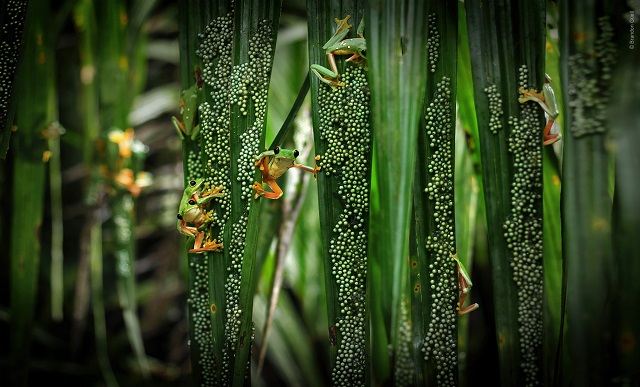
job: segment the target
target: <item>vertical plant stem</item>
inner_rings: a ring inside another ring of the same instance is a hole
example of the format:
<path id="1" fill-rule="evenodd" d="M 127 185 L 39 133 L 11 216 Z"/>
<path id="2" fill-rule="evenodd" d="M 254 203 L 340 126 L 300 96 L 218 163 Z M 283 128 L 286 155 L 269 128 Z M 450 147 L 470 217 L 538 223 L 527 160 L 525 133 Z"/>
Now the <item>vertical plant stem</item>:
<path id="1" fill-rule="evenodd" d="M 616 150 L 616 182 L 613 211 L 613 235 L 614 255 L 617 262 L 617 279 L 613 294 L 619 294 L 617 305 L 617 323 L 614 330 L 618 365 L 615 375 L 631 384 L 640 382 L 640 375 L 637 366 L 640 362 L 640 349 L 635 344 L 640 337 L 639 314 L 638 309 L 626 307 L 633 304 L 640 293 L 640 282 L 633 278 L 640 270 L 640 246 L 637 242 L 637 237 L 640 233 L 640 209 L 638 205 L 637 194 L 640 190 L 640 181 L 637 177 L 637 172 L 640 168 L 640 153 L 635 149 L 640 142 L 640 132 L 637 127 L 640 120 L 640 86 L 640 49 L 629 53 L 622 44 L 621 63 L 614 79 L 610 115 Z"/>
<path id="2" fill-rule="evenodd" d="M 255 156 L 264 150 L 267 98 L 281 8 L 281 1 L 243 0 L 237 6 L 234 22 L 234 50 L 233 57 L 234 71 L 231 78 L 231 159 L 236 161 L 231 176 L 233 196 L 231 202 L 231 226 L 225 230 L 226 235 L 231 235 L 230 243 L 225 251 L 229 256 L 228 264 L 231 268 L 226 293 L 228 316 L 225 329 L 225 338 L 233 360 L 232 376 L 233 386 L 242 386 L 250 370 L 250 354 L 253 337 L 253 326 L 252 317 L 255 288 L 255 264 L 261 202 L 265 199 L 255 200 L 251 188 L 254 182 L 261 182 L 261 172 L 255 168 Z M 241 271 L 234 270 L 239 263 Z M 241 96 L 240 91 L 249 91 Z"/>
<path id="3" fill-rule="evenodd" d="M 90 239 L 91 249 L 90 257 L 91 289 L 91 301 L 93 312 L 95 336 L 97 350 L 96 355 L 105 383 L 110 387 L 118 386 L 117 380 L 112 370 L 108 354 L 107 341 L 107 333 L 105 317 L 105 310 L 103 290 L 103 266 L 102 243 L 102 227 L 101 222 L 97 221 L 91 225 Z"/>
<path id="4" fill-rule="evenodd" d="M 75 26 L 78 31 L 80 67 L 79 75 L 81 87 L 80 96 L 78 102 L 82 125 L 82 145 L 83 161 L 88 177 L 85 184 L 84 202 L 90 209 L 85 217 L 84 225 L 79 243 L 80 259 L 78 278 L 76 285 L 76 296 L 74 305 L 72 347 L 77 350 L 84 332 L 90 299 L 90 276 L 91 232 L 98 217 L 96 204 L 99 188 L 99 184 L 96 175 L 99 169 L 96 164 L 97 158 L 94 149 L 99 133 L 99 121 L 98 94 L 96 86 L 96 22 L 93 2 L 89 0 L 81 0 L 76 3 L 73 15 Z"/>
<path id="5" fill-rule="evenodd" d="M 369 92 L 366 70 L 356 63 L 348 64 L 338 55 L 339 80 L 345 84 L 334 88 L 318 80 L 317 75 L 311 75 L 312 107 L 316 153 L 320 156 L 321 170 L 318 174 L 318 193 L 328 313 L 329 348 L 332 385 L 364 385 L 369 375 L 366 352 L 368 311 L 366 307 L 367 252 L 369 217 L 369 191 L 371 164 L 371 135 L 369 129 Z M 357 26 L 364 16 L 359 2 L 308 2 L 309 22 L 309 51 L 310 63 L 327 66 L 326 52 L 321 48 L 333 35 L 341 20 L 351 26 Z M 355 38 L 354 30 L 346 38 Z M 364 32 L 367 37 L 368 25 Z"/>
<path id="6" fill-rule="evenodd" d="M 280 2 L 243 1 L 235 5 L 236 9 L 212 20 L 202 34 L 202 42 L 198 52 L 203 60 L 203 81 L 211 99 L 200 106 L 204 173 L 211 185 L 224 185 L 225 196 L 220 202 L 218 224 L 224 224 L 224 229 L 215 232 L 219 240 L 224 240 L 224 259 L 216 254 L 209 260 L 207 279 L 209 292 L 208 311 L 212 312 L 208 324 L 213 327 L 212 343 L 215 352 L 213 358 L 208 358 L 203 377 L 206 384 L 216 381 L 223 384 L 241 385 L 245 383 L 249 366 L 249 353 L 253 336 L 251 320 L 254 290 L 254 267 L 257 242 L 260 202 L 253 199 L 252 184 L 261 179 L 260 172 L 255 169 L 253 157 L 260 153 L 264 143 L 264 131 L 267 93 L 280 11 Z M 224 304 L 224 314 L 217 312 Z M 196 319 L 205 318 L 197 314 Z"/>
<path id="7" fill-rule="evenodd" d="M 30 7 L 25 34 L 25 44 L 24 57 L 17 79 L 17 100 L 22 102 L 17 106 L 16 117 L 17 132 L 15 136 L 15 143 L 13 195 L 13 208 L 23 209 L 14 213 L 11 222 L 11 244 L 10 248 L 11 270 L 11 322 L 12 384 L 26 386 L 29 367 L 29 355 L 37 291 L 41 249 L 40 232 L 43 215 L 45 186 L 45 165 L 42 160 L 46 145 L 41 133 L 55 117 L 54 105 L 51 99 L 54 94 L 54 84 L 51 75 L 54 61 L 51 36 L 47 34 L 48 3 L 40 7 Z M 33 87 L 33 82 L 39 86 Z"/>
<path id="8" fill-rule="evenodd" d="M 416 178 L 413 189 L 418 234 L 417 259 L 411 262 L 412 270 L 420 274 L 412 277 L 411 289 L 422 297 L 420 315 L 421 327 L 414 327 L 414 335 L 423 338 L 422 346 L 412 348 L 425 358 L 419 362 L 426 368 L 414 377 L 415 384 L 420 384 L 423 377 L 429 385 L 456 385 L 458 378 L 457 333 L 458 317 L 456 309 L 458 297 L 457 264 L 451 257 L 457 253 L 455 231 L 454 186 L 457 50 L 457 13 L 458 1 L 431 2 L 428 8 L 427 73 L 423 118 L 418 136 L 418 156 L 416 164 Z"/>
<path id="9" fill-rule="evenodd" d="M 561 192 L 561 173 L 560 166 L 563 154 L 556 154 L 555 149 L 563 147 L 564 142 L 560 142 L 556 145 L 546 147 L 543 156 L 543 207 L 544 219 L 543 230 L 544 240 L 543 244 L 544 252 L 544 324 L 543 363 L 547 367 L 544 373 L 544 385 L 567 385 L 568 380 L 559 381 L 562 375 L 570 375 L 563 370 L 566 356 L 564 334 L 567 328 L 564 318 L 564 310 L 566 279 L 562 253 L 562 239 L 560 198 Z M 549 35 L 549 30 L 553 28 L 557 30 L 558 22 L 557 11 L 557 5 L 548 7 L 547 14 L 547 31 L 545 62 L 545 72 L 554 82 L 558 106 L 563 106 L 563 96 L 560 86 L 559 65 L 560 55 L 557 36 Z M 564 117 L 561 113 L 556 119 L 557 127 L 562 129 L 564 125 Z"/>
<path id="10" fill-rule="evenodd" d="M 481 198 L 482 194 L 482 181 L 480 155 L 477 147 L 479 143 L 478 134 L 478 126 L 475 112 L 473 83 L 471 69 L 467 29 L 466 14 L 464 7 L 458 7 L 458 54 L 456 102 L 457 102 L 456 148 L 455 202 L 459 209 L 464 208 L 455 212 L 456 220 L 456 242 L 458 254 L 458 258 L 465 266 L 468 273 L 472 273 L 477 263 L 477 232 L 483 222 L 484 202 Z M 467 386 L 471 377 L 467 372 L 468 356 L 471 352 L 470 341 L 469 322 L 470 318 L 463 318 L 458 320 L 459 385 Z M 475 288 L 483 293 L 487 292 L 480 283 L 476 282 Z M 480 305 L 481 308 L 487 309 L 488 305 Z"/>
<path id="11" fill-rule="evenodd" d="M 612 289 L 614 258 L 612 247 L 612 200 L 609 192 L 610 170 L 610 156 L 607 150 L 608 137 L 611 133 L 611 125 L 604 110 L 608 108 L 617 51 L 612 17 L 619 14 L 607 14 L 605 10 L 612 7 L 603 7 L 596 1 L 581 2 L 569 1 L 561 4 L 561 33 L 562 51 L 561 65 L 564 96 L 565 142 L 563 165 L 562 209 L 563 249 L 567 270 L 567 318 L 569 326 L 568 337 L 573 383 L 577 385 L 583 384 L 604 385 L 612 382 L 613 358 L 607 355 L 613 347 L 611 336 L 613 328 L 614 307 L 609 299 Z"/>
<path id="12" fill-rule="evenodd" d="M 52 233 L 51 238 L 51 308 L 52 318 L 57 321 L 61 321 L 63 317 L 64 287 L 63 237 L 62 189 L 62 178 L 60 156 L 60 142 L 59 137 L 66 131 L 56 122 L 52 122 L 46 130 L 48 154 L 50 190 L 51 222 Z"/>
<path id="13" fill-rule="evenodd" d="M 190 254 L 182 253 L 179 258 L 188 264 L 188 313 L 190 337 L 190 349 L 193 385 L 205 385 L 219 379 L 219 372 L 222 353 L 224 304 L 223 297 L 224 275 L 224 264 L 221 258 L 222 254 L 211 253 L 207 254 Z M 196 54 L 201 41 L 197 35 L 204 31 L 207 23 L 211 22 L 217 17 L 225 17 L 227 10 L 219 11 L 208 7 L 205 1 L 179 2 L 179 32 L 181 85 L 183 92 L 194 86 L 197 81 L 193 73 L 196 67 L 203 69 L 202 59 Z M 200 144 L 200 138 L 193 139 L 186 135 L 182 142 L 184 186 L 188 182 L 204 176 Z M 208 282 L 209 272 L 214 265 L 218 269 L 213 271 L 219 279 L 212 283 Z M 203 101 L 211 102 L 211 95 L 206 84 L 202 86 L 204 92 Z M 211 290 L 218 284 L 217 298 L 210 296 Z M 203 116 L 199 115 L 199 120 L 204 121 Z M 216 212 L 220 214 L 219 205 Z M 230 57 L 230 52 L 225 55 Z M 221 6 L 227 3 L 221 2 Z"/>
<path id="14" fill-rule="evenodd" d="M 542 163 L 540 133 L 542 129 L 541 110 L 534 102 L 518 103 L 518 88 L 541 90 L 544 72 L 544 2 L 535 0 L 513 5 L 508 2 L 498 0 L 484 3 L 473 1 L 466 3 L 468 28 L 474 79 L 476 111 L 480 136 L 484 193 L 487 210 L 488 233 L 493 276 L 496 325 L 502 385 L 541 384 L 542 296 Z"/>
<path id="15" fill-rule="evenodd" d="M 371 234 L 375 235 L 370 246 L 372 253 L 370 287 L 370 300 L 381 303 L 384 325 L 372 324 L 371 340 L 389 341 L 396 355 L 393 363 L 396 381 L 412 377 L 399 374 L 410 371 L 411 351 L 406 351 L 406 336 L 400 337 L 401 330 L 407 329 L 401 318 L 401 306 L 409 291 L 407 284 L 409 272 L 407 261 L 409 250 L 409 220 L 416 156 L 416 143 L 423 96 L 425 91 L 427 69 L 425 65 L 427 41 L 425 4 L 419 1 L 407 2 L 394 1 L 389 2 L 373 1 L 367 13 L 369 74 L 371 85 L 372 126 L 374 138 L 376 178 L 373 191 L 377 192 L 378 204 L 373 209 Z M 384 362 L 391 364 L 388 354 L 379 349 L 372 351 L 372 365 L 374 372 L 374 383 L 384 383 L 388 376 L 382 373 L 385 369 Z"/>

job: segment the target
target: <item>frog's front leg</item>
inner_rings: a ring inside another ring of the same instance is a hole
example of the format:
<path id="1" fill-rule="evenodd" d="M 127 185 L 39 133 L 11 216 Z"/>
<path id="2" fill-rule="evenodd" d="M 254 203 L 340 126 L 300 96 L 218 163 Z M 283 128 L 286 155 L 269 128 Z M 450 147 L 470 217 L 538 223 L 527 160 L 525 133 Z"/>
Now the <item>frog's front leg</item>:
<path id="1" fill-rule="evenodd" d="M 530 101 L 538 103 L 549 117 L 547 122 L 543 131 L 543 144 L 546 146 L 554 143 L 561 138 L 559 134 L 552 134 L 550 133 L 554 123 L 559 114 L 559 107 L 553 89 L 550 84 L 550 79 L 547 75 L 543 89 L 543 93 L 537 93 L 534 89 L 526 90 L 523 87 L 519 88 L 519 92 L 524 96 L 518 99 L 521 104 Z"/>
<path id="2" fill-rule="evenodd" d="M 173 116 L 172 118 L 172 122 L 175 128 L 179 135 L 181 140 L 185 140 L 185 136 L 190 136 L 188 137 L 192 140 L 196 140 L 199 134 L 200 127 L 199 124 L 195 126 L 192 130 L 190 134 L 188 133 L 185 125 L 184 122 L 180 121 L 177 117 Z"/>
<path id="3" fill-rule="evenodd" d="M 293 167 L 312 173 L 313 173 L 315 179 L 317 179 L 317 172 L 321 170 L 321 167 L 317 165 L 317 161 L 321 158 L 318 154 L 314 159 L 314 168 L 310 167 L 299 164 L 293 164 Z"/>
<path id="4" fill-rule="evenodd" d="M 330 51 L 327 56 L 331 69 L 327 69 L 326 67 L 316 64 L 312 64 L 311 67 L 312 72 L 318 77 L 320 81 L 330 85 L 334 90 L 339 86 L 341 87 L 345 86 L 344 82 L 338 81 L 339 75 L 334 53 Z"/>
<path id="5" fill-rule="evenodd" d="M 179 135 L 181 140 L 185 139 L 184 133 L 185 135 L 186 131 L 184 123 L 174 116 L 172 118 L 172 122 L 175 128 Z"/>
<path id="6" fill-rule="evenodd" d="M 212 188 L 206 188 L 202 191 L 202 194 L 200 194 L 196 191 L 193 193 L 191 198 L 196 201 L 199 206 L 204 206 L 208 204 L 213 198 L 222 197 L 225 195 L 221 192 L 224 188 L 222 185 L 221 186 Z M 208 187 L 208 183 L 207 186 Z"/>
<path id="7" fill-rule="evenodd" d="M 196 237 L 199 231 L 195 227 L 187 226 L 186 222 L 184 221 L 180 215 L 179 214 L 177 228 L 180 233 L 186 236 L 191 237 Z"/>

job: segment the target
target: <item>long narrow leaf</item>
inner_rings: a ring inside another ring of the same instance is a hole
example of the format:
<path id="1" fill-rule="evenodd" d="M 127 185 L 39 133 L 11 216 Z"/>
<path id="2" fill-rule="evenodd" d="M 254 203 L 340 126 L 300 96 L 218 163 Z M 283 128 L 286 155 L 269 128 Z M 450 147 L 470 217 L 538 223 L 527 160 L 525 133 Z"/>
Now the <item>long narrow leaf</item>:
<path id="1" fill-rule="evenodd" d="M 389 2 L 373 1 L 366 15 L 369 29 L 368 40 L 368 51 L 371 86 L 372 123 L 375 151 L 376 184 L 373 188 L 377 195 L 379 203 L 372 211 L 372 240 L 370 251 L 375 252 L 370 263 L 371 276 L 369 300 L 376 301 L 372 308 L 382 308 L 383 326 L 377 318 L 372 321 L 372 341 L 389 342 L 396 353 L 394 370 L 406 369 L 406 364 L 411 361 L 411 351 L 401 350 L 408 343 L 400 341 L 399 332 L 407 327 L 400 321 L 403 299 L 407 296 L 409 237 L 411 196 L 414 177 L 418 128 L 426 82 L 426 67 L 424 63 L 427 57 L 426 6 L 422 1 L 393 1 Z M 371 357 L 375 383 L 383 383 L 390 377 L 384 373 L 391 363 L 385 352 L 374 350 Z M 395 380 L 404 380 L 403 376 L 396 374 Z"/>
<path id="2" fill-rule="evenodd" d="M 567 270 L 567 318 L 569 326 L 568 337 L 571 361 L 572 382 L 577 385 L 601 385 L 610 383 L 612 361 L 593 355 L 607 353 L 612 346 L 611 335 L 614 308 L 609 299 L 611 295 L 614 257 L 611 244 L 612 199 L 609 193 L 610 170 L 607 137 L 611 129 L 605 110 L 609 102 L 616 49 L 612 18 L 598 2 L 592 1 L 584 2 L 569 1 L 562 3 L 561 35 L 562 53 L 561 65 L 563 93 L 565 97 L 564 114 L 565 123 L 562 202 L 563 249 Z"/>
<path id="3" fill-rule="evenodd" d="M 25 36 L 24 60 L 19 72 L 17 82 L 17 96 L 21 103 L 17 106 L 16 117 L 17 132 L 15 136 L 15 154 L 13 162 L 13 208 L 22 208 L 23 211 L 14 212 L 11 221 L 10 265 L 11 269 L 11 344 L 13 375 L 12 385 L 26 385 L 29 367 L 29 359 L 31 336 L 35 312 L 41 249 L 40 232 L 44 209 L 45 177 L 45 165 L 42 159 L 47 144 L 41 133 L 55 118 L 54 104 L 52 100 L 54 84 L 49 74 L 53 71 L 54 62 L 52 37 L 46 34 L 48 21 L 46 9 L 31 7 L 29 12 Z M 33 87 L 32 81 L 39 86 Z"/>
<path id="4" fill-rule="evenodd" d="M 367 314 L 366 299 L 367 238 L 369 202 L 368 198 L 371 152 L 371 135 L 368 127 L 369 117 L 369 103 L 367 75 L 362 63 L 344 63 L 344 59 L 337 54 L 340 86 L 332 86 L 320 81 L 317 76 L 312 75 L 311 88 L 315 149 L 320 158 L 321 170 L 318 174 L 318 194 L 327 301 L 330 363 L 332 384 L 363 385 L 367 377 L 366 346 Z M 308 5 L 309 35 L 309 58 L 312 65 L 329 66 L 323 47 L 339 28 L 348 28 L 361 22 L 363 15 L 360 3 L 356 1 L 335 2 L 309 1 Z M 345 38 L 356 38 L 355 31 L 351 30 Z"/>
<path id="5" fill-rule="evenodd" d="M 540 134 L 542 126 L 541 109 L 531 101 L 521 105 L 518 100 L 518 88 L 541 90 L 543 77 L 544 23 L 544 1 L 530 1 L 516 4 L 498 0 L 489 2 L 471 1 L 466 3 L 467 17 L 481 149 L 484 197 L 487 210 L 488 234 L 493 276 L 496 328 L 502 382 L 503 386 L 540 383 L 541 376 L 542 304 L 542 160 Z"/>
<path id="6" fill-rule="evenodd" d="M 617 306 L 618 319 L 614 332 L 619 363 L 615 374 L 633 383 L 640 382 L 640 375 L 636 365 L 640 363 L 640 348 L 632 343 L 640 336 L 639 314 L 637 309 L 624 307 L 633 303 L 635 298 L 640 292 L 640 282 L 631 277 L 640 272 L 640 245 L 637 241 L 637 235 L 640 235 L 640 210 L 637 195 L 640 190 L 640 181 L 637 177 L 637 172 L 640 168 L 640 152 L 636 151 L 635 146 L 640 143 L 640 132 L 637 125 L 640 120 L 640 110 L 636 108 L 640 103 L 640 50 L 636 50 L 623 57 L 615 79 L 610 115 L 614 132 L 617 151 L 616 160 L 616 183 L 614 200 L 613 227 L 614 254 L 618 264 L 617 285 L 619 297 Z"/>
<path id="7" fill-rule="evenodd" d="M 454 183 L 457 59 L 457 14 L 458 0 L 444 2 L 430 2 L 428 22 L 427 61 L 428 68 L 423 117 L 418 138 L 418 157 L 416 165 L 416 180 L 413 188 L 417 228 L 417 259 L 411 263 L 413 273 L 411 287 L 415 296 L 421 296 L 421 310 L 413 310 L 421 316 L 414 315 L 414 320 L 420 321 L 423 327 L 414 327 L 414 335 L 424 339 L 422 347 L 414 345 L 414 352 L 423 353 L 426 369 L 416 374 L 415 383 L 419 385 L 423 378 L 430 384 L 441 383 L 454 386 L 458 377 L 457 335 L 458 315 L 456 308 L 458 295 L 457 266 L 452 256 L 457 254 L 455 227 Z"/>

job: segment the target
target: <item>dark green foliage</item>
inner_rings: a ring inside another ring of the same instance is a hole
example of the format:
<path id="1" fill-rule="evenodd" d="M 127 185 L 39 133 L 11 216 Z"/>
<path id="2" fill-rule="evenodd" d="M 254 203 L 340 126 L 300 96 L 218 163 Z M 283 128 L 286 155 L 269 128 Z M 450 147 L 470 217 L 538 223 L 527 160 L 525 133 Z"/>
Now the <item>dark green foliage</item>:
<path id="1" fill-rule="evenodd" d="M 16 385 L 26 385 L 30 360 L 31 339 L 36 305 L 41 247 L 39 232 L 43 220 L 45 185 L 45 164 L 42 159 L 47 143 L 40 133 L 55 120 L 55 112 L 53 108 L 52 91 L 55 86 L 51 77 L 47 76 L 54 68 L 54 60 L 51 42 L 51 36 L 45 33 L 48 23 L 47 12 L 31 8 L 26 29 L 24 56 L 17 80 L 17 99 L 23 102 L 17 105 L 16 116 L 16 125 L 18 129 L 14 137 L 15 156 L 13 162 L 13 208 L 21 210 L 12 213 L 11 228 L 11 240 L 9 252 L 11 271 L 11 325 L 12 379 L 10 383 Z M 40 87 L 31 87 L 33 81 Z"/>
<path id="2" fill-rule="evenodd" d="M 499 1 L 490 1 L 481 5 L 477 0 L 465 4 L 467 16 L 482 161 L 483 186 L 487 213 L 488 236 L 494 281 L 494 298 L 496 309 L 496 329 L 500 359 L 501 380 L 503 385 L 535 384 L 540 379 L 541 355 L 542 303 L 541 295 L 542 283 L 542 162 L 539 132 L 542 126 L 539 113 L 529 103 L 520 107 L 518 101 L 518 87 L 541 89 L 543 76 L 544 22 L 544 1 L 534 1 L 515 4 Z"/>
<path id="3" fill-rule="evenodd" d="M 609 384 L 632 376 L 629 367 L 617 367 L 615 357 L 596 358 L 593 353 L 608 354 L 617 347 L 622 359 L 634 352 L 624 348 L 632 334 L 628 329 L 628 323 L 617 319 L 616 309 L 622 305 L 610 301 L 628 292 L 622 284 L 625 274 L 618 278 L 617 273 L 629 273 L 637 259 L 633 248 L 622 251 L 618 231 L 624 233 L 633 228 L 633 221 L 626 222 L 620 210 L 630 204 L 623 198 L 628 194 L 627 179 L 616 179 L 616 203 L 622 207 L 613 208 L 611 190 L 612 175 L 610 141 L 617 138 L 624 139 L 629 132 L 624 129 L 633 115 L 632 110 L 607 112 L 616 102 L 631 106 L 625 96 L 637 92 L 637 82 L 628 80 L 629 91 L 618 88 L 615 101 L 611 99 L 617 62 L 621 59 L 625 62 L 619 80 L 632 74 L 628 62 L 635 55 L 627 50 L 628 42 L 620 37 L 627 33 L 621 5 L 604 6 L 595 2 L 580 3 L 569 1 L 561 7 L 562 76 L 565 101 L 565 154 L 563 164 L 563 249 L 567 270 L 567 319 L 569 326 L 568 339 L 572 379 L 575 384 Z M 628 164 L 617 164 L 623 177 L 626 169 L 632 167 L 634 162 L 631 158 Z M 619 157 L 633 157 L 621 144 Z M 616 214 L 618 222 L 613 229 L 612 214 Z M 616 266 L 623 270 L 616 272 Z"/>

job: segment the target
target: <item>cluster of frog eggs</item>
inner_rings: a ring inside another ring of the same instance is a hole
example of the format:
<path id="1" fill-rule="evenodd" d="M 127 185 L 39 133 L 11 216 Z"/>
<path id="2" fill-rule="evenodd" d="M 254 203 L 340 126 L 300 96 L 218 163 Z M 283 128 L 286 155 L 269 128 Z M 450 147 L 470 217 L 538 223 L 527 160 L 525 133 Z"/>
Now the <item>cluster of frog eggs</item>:
<path id="1" fill-rule="evenodd" d="M 227 269 L 228 273 L 225 285 L 226 318 L 225 329 L 225 346 L 223 352 L 223 376 L 230 377 L 232 371 L 231 367 L 233 363 L 231 356 L 233 352 L 233 347 L 239 337 L 239 333 L 241 325 L 242 310 L 239 305 L 240 292 L 241 286 L 241 274 L 248 218 L 247 213 L 244 213 L 237 222 L 232 225 L 232 236 L 228 246 L 230 257 L 229 265 Z"/>
<path id="2" fill-rule="evenodd" d="M 231 260 L 228 267 L 229 275 L 226 286 L 227 303 L 228 307 L 227 326 L 231 330 L 226 337 L 236 337 L 239 328 L 241 310 L 238 309 L 242 263 L 244 252 L 249 207 L 252 201 L 253 192 L 252 188 L 255 172 L 255 155 L 259 154 L 259 143 L 266 113 L 266 108 L 268 81 L 268 71 L 271 61 L 272 41 L 272 30 L 270 21 L 262 21 L 249 43 L 249 62 L 238 66 L 241 70 L 232 72 L 231 83 L 230 103 L 248 107 L 248 100 L 250 96 L 253 104 L 253 122 L 240 136 L 242 146 L 237 160 L 238 170 L 237 180 L 242 185 L 241 200 L 246 202 L 246 207 L 242 216 L 233 224 L 231 240 L 228 247 Z"/>
<path id="3" fill-rule="evenodd" d="M 501 117 L 503 113 L 502 108 L 502 101 L 501 96 L 496 85 L 492 84 L 485 88 L 484 91 L 487 95 L 488 100 L 489 104 L 489 129 L 493 134 L 497 134 L 502 127 L 501 122 Z"/>
<path id="4" fill-rule="evenodd" d="M 257 29 L 249 41 L 248 62 L 234 68 L 231 79 L 230 103 L 239 106 L 241 113 L 246 116 L 250 107 L 253 113 L 252 122 L 241 135 L 241 150 L 237 161 L 238 169 L 238 175 L 237 180 L 242 184 L 241 200 L 246 201 L 249 207 L 253 193 L 252 186 L 254 182 L 255 168 L 255 156 L 260 153 L 259 145 L 261 134 L 264 128 L 266 118 L 269 71 L 272 62 L 273 30 L 271 26 L 271 21 L 263 20 L 259 24 Z"/>
<path id="5" fill-rule="evenodd" d="M 196 53 L 203 61 L 202 79 L 211 88 L 212 104 L 206 102 L 200 105 L 199 110 L 200 131 L 206 160 L 205 171 L 207 182 L 212 186 L 224 186 L 227 190 L 230 186 L 228 172 L 231 164 L 229 154 L 229 113 L 228 102 L 229 76 L 231 72 L 232 34 L 232 14 L 212 20 L 200 36 L 201 44 Z M 190 256 L 190 265 L 193 270 L 195 283 L 189 295 L 189 302 L 192 309 L 195 330 L 192 337 L 200 352 L 200 363 L 204 386 L 215 385 L 215 368 L 217 363 L 212 351 L 214 344 L 211 337 L 211 327 L 208 285 L 208 267 L 206 255 Z M 202 155 L 197 152 L 190 152 L 187 170 L 193 177 L 202 176 Z M 224 196 L 215 200 L 220 206 L 220 213 L 217 222 L 222 225 L 229 217 L 231 204 L 229 195 L 226 191 Z M 223 242 L 222 230 L 218 236 L 209 236 Z"/>
<path id="6" fill-rule="evenodd" d="M 231 161 L 229 152 L 230 146 L 229 89 L 231 71 L 233 18 L 231 13 L 214 19 L 199 36 L 202 41 L 200 46 L 196 53 L 203 61 L 202 80 L 208 85 L 211 92 L 211 103 L 207 102 L 200 105 L 199 112 L 203 151 L 206 161 L 204 173 L 210 186 L 223 186 L 228 190 L 231 186 L 228 172 L 231 165 Z M 231 207 L 231 194 L 226 194 L 216 201 L 220 207 L 220 212 L 216 222 L 223 224 L 228 220 Z M 189 159 L 189 171 L 193 160 L 193 170 L 201 170 L 202 154 Z M 219 242 L 223 242 L 222 229 L 216 237 Z"/>
<path id="7" fill-rule="evenodd" d="M 398 347 L 396 351 L 395 371 L 394 378 L 396 386 L 408 386 L 413 384 L 414 380 L 415 365 L 413 361 L 413 348 L 412 331 L 409 313 L 407 305 L 407 301 L 405 297 L 401 299 L 398 335 Z"/>
<path id="8" fill-rule="evenodd" d="M 542 192 L 542 156 L 540 132 L 541 125 L 537 112 L 537 104 L 527 103 L 521 106 L 519 118 L 510 117 L 511 133 L 509 140 L 509 150 L 512 154 L 514 162 L 514 170 L 512 186 L 511 213 L 504 225 L 505 237 L 513 258 L 511 264 L 518 294 L 518 315 L 522 364 L 527 386 L 539 384 L 538 356 L 541 348 L 543 322 L 542 317 L 543 270 L 542 265 L 542 220 L 541 216 Z M 520 86 L 526 89 L 530 88 L 526 66 L 521 66 L 519 80 Z"/>
<path id="9" fill-rule="evenodd" d="M 617 51 L 616 46 L 613 40 L 614 36 L 614 31 L 608 16 L 603 16 L 598 19 L 598 26 L 601 32 L 595 42 L 596 58 L 597 56 L 600 66 L 600 74 L 602 81 L 607 81 L 611 80 L 612 74 L 612 68 L 616 61 L 616 55 Z"/>
<path id="10" fill-rule="evenodd" d="M 438 384 L 455 385 L 455 372 L 457 361 L 455 334 L 457 313 L 455 308 L 457 299 L 456 266 L 450 255 L 455 249 L 454 222 L 453 170 L 454 166 L 453 147 L 453 135 L 451 81 L 449 77 L 443 77 L 436 87 L 434 97 L 426 110 L 427 134 L 431 156 L 427 168 L 430 179 L 425 190 L 432 207 L 435 226 L 434 232 L 428 236 L 426 248 L 431 252 L 432 260 L 429 266 L 429 293 L 431 297 L 431 306 L 430 319 L 423 349 L 425 360 L 434 362 L 436 366 Z"/>
<path id="11" fill-rule="evenodd" d="M 430 14 L 428 18 L 428 37 L 427 41 L 428 59 L 430 70 L 432 73 L 436 71 L 436 66 L 439 56 L 440 35 L 437 27 L 436 18 L 436 14 Z"/>
<path id="12" fill-rule="evenodd" d="M 215 367 L 216 363 L 213 352 L 214 345 L 211 334 L 211 328 L 210 309 L 208 293 L 208 263 L 205 255 L 198 254 L 194 257 L 190 257 L 190 266 L 195 275 L 192 277 L 194 282 L 189 294 L 188 303 L 192 312 L 191 316 L 194 328 L 192 335 L 193 345 L 197 347 L 191 350 L 199 351 L 200 355 L 199 361 L 202 372 L 202 386 L 211 386 L 215 385 Z"/>
<path id="13" fill-rule="evenodd" d="M 189 151 L 187 157 L 187 175 L 190 179 L 192 178 L 196 178 L 202 175 L 201 153 L 198 149 L 194 151 Z"/>
<path id="14" fill-rule="evenodd" d="M 582 53 L 571 55 L 568 60 L 569 68 L 569 103 L 572 113 L 572 122 L 571 131 L 574 138 L 589 134 L 597 134 L 606 132 L 607 112 L 611 83 L 613 65 L 615 61 L 616 48 L 613 42 L 613 30 L 608 17 L 602 17 L 597 20 L 601 32 L 595 42 L 594 50 L 597 61 L 593 61 L 589 55 Z"/>
<path id="15" fill-rule="evenodd" d="M 365 70 L 360 67 L 348 65 L 340 80 L 345 83 L 345 87 L 338 87 L 335 91 L 323 85 L 319 89 L 320 113 L 320 139 L 327 142 L 327 149 L 321 160 L 322 171 L 329 176 L 337 174 L 342 166 L 356 161 L 359 155 L 368 153 L 370 145 L 369 114 L 368 102 L 369 98 L 369 93 Z"/>
<path id="16" fill-rule="evenodd" d="M 335 326 L 340 338 L 335 367 L 332 371 L 333 385 L 363 385 L 365 377 L 365 287 L 367 260 L 367 231 L 365 225 L 368 209 L 368 172 L 367 157 L 370 150 L 369 113 L 369 92 L 365 70 L 358 66 L 348 65 L 340 80 L 346 85 L 335 90 L 321 84 L 319 90 L 320 137 L 327 143 L 326 151 L 322 158 L 322 171 L 337 180 L 337 193 L 342 204 L 342 211 L 337 222 L 333 228 L 334 235 L 330 242 L 329 253 L 332 264 L 332 272 L 338 287 L 338 303 L 340 308 Z"/>
<path id="17" fill-rule="evenodd" d="M 20 41 L 19 37 L 21 36 L 27 9 L 27 0 L 15 1 L 17 0 L 9 0 L 4 11 L 7 16 L 3 18 L 3 24 L 0 36 L 4 37 L 0 43 L 0 123 L 4 124 L 6 122 L 9 102 L 11 97 L 12 85 L 17 64 L 20 50 Z M 6 40 L 9 36 L 15 38 L 10 41 Z"/>

